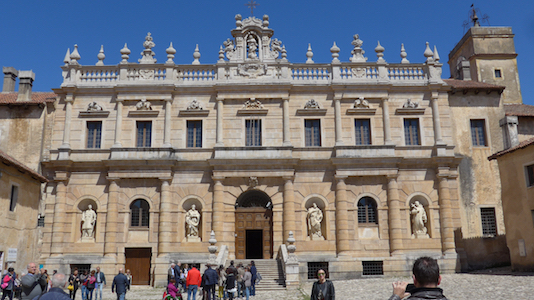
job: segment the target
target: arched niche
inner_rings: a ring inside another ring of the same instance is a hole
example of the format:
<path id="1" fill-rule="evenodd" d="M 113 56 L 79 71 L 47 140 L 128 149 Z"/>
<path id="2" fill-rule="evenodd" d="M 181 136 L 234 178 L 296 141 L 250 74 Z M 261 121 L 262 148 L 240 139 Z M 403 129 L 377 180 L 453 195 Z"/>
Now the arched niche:
<path id="1" fill-rule="evenodd" d="M 422 193 L 414 193 L 408 197 L 409 201 L 408 202 L 408 209 L 410 224 L 411 238 L 428 238 L 432 236 L 432 232 L 431 216 L 431 212 L 429 208 L 432 202 L 428 196 Z M 422 205 L 426 216 L 426 223 L 424 223 L 427 231 L 426 234 L 416 233 L 414 229 L 414 216 L 413 212 L 418 205 Z"/>
<path id="2" fill-rule="evenodd" d="M 190 197 L 184 201 L 183 200 L 182 207 L 183 211 L 185 212 L 183 221 L 184 231 L 184 241 L 189 242 L 202 242 L 203 224 L 203 217 L 204 219 L 203 210 L 203 202 L 199 199 L 195 197 Z M 193 237 L 189 236 L 189 225 L 186 220 L 187 215 L 189 211 L 193 209 L 197 211 L 200 216 L 198 223 L 198 237 Z"/>
<path id="3" fill-rule="evenodd" d="M 304 203 L 305 214 L 304 215 L 305 219 L 304 223 L 306 224 L 306 234 L 307 232 L 306 241 L 313 240 L 327 240 L 327 232 L 326 201 L 322 198 L 316 195 L 312 195 L 307 198 Z M 313 212 L 314 203 L 320 211 L 322 215 L 321 228 L 321 234 L 322 238 L 313 235 L 312 226 L 310 223 L 309 215 L 312 210 Z"/>
<path id="4" fill-rule="evenodd" d="M 79 225 L 77 235 L 75 236 L 79 236 L 82 242 L 94 242 L 97 235 L 98 213 L 97 215 L 98 207 L 98 203 L 93 199 L 89 198 L 85 198 L 78 202 L 77 208 L 79 212 L 79 218 L 76 218 Z M 93 228 L 91 237 L 84 236 L 84 225 L 83 218 L 84 212 L 88 211 L 89 209 L 93 210 L 93 211 L 96 216 L 96 220 Z"/>

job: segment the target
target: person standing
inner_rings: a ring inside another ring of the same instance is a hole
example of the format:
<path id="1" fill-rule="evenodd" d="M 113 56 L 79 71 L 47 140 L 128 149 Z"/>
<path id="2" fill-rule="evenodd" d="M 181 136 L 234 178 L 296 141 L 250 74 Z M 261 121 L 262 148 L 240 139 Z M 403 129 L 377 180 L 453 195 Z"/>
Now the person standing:
<path id="1" fill-rule="evenodd" d="M 245 269 L 242 263 L 239 263 L 237 269 L 237 278 L 236 276 L 237 284 L 237 297 L 240 298 L 244 296 L 245 291 L 245 287 L 244 283 L 243 278 L 245 274 Z"/>
<path id="2" fill-rule="evenodd" d="M 112 285 L 112 293 L 117 293 L 117 300 L 125 300 L 125 295 L 128 288 L 129 290 L 129 282 L 127 277 L 123 274 L 123 270 L 121 267 L 118 274 L 114 277 Z"/>
<path id="3" fill-rule="evenodd" d="M 311 295 L 310 300 L 335 300 L 335 291 L 334 286 L 332 282 L 326 279 L 326 273 L 324 270 L 320 269 L 317 274 L 318 278 L 318 281 L 314 282 Z"/>
<path id="4" fill-rule="evenodd" d="M 172 279 L 176 280 L 177 279 L 176 268 L 175 269 L 176 265 L 173 263 L 172 262 L 168 270 L 168 284 Z"/>
<path id="5" fill-rule="evenodd" d="M 250 271 L 250 267 L 248 265 L 245 270 L 245 275 L 244 273 L 243 279 L 245 286 L 245 290 L 246 300 L 249 300 L 250 294 L 250 289 L 252 285 L 252 275 Z"/>
<path id="6" fill-rule="evenodd" d="M 250 271 L 252 275 L 251 286 L 250 290 L 250 294 L 251 296 L 255 296 L 255 287 L 257 276 L 257 270 L 254 261 L 251 261 L 250 266 L 251 264 Z"/>
<path id="7" fill-rule="evenodd" d="M 210 264 L 207 264 L 207 268 L 204 273 L 205 279 L 205 288 L 207 292 L 207 299 L 210 300 L 215 300 L 215 286 L 218 282 L 218 277 L 217 272 L 213 269 L 212 269 Z"/>
<path id="8" fill-rule="evenodd" d="M 27 269 L 28 273 L 22 277 L 21 281 L 22 289 L 22 296 L 21 300 L 30 300 L 39 295 L 43 293 L 46 289 L 47 284 L 46 277 L 42 276 L 37 270 L 36 264 L 32 262 L 27 265 Z"/>
<path id="9" fill-rule="evenodd" d="M 226 298 L 224 297 L 224 293 L 226 278 L 226 273 L 223 266 L 221 264 L 217 270 L 218 274 L 218 298 L 221 299 Z"/>
<path id="10" fill-rule="evenodd" d="M 63 290 L 67 281 L 66 275 L 61 273 L 57 273 L 50 278 L 50 290 L 46 293 L 34 297 L 33 300 L 66 300 L 70 299 L 69 295 Z"/>
<path id="11" fill-rule="evenodd" d="M 202 278 L 201 279 L 200 271 L 193 266 L 188 272 L 186 280 L 186 284 L 188 292 L 188 300 L 191 300 L 191 294 L 193 294 L 192 300 L 196 300 L 196 294 L 199 286 L 200 286 Z"/>
<path id="12" fill-rule="evenodd" d="M 125 276 L 127 277 L 128 281 L 128 286 L 127 290 L 130 290 L 130 288 L 132 284 L 133 276 L 131 274 L 130 270 L 128 269 L 127 268 Z"/>
<path id="13" fill-rule="evenodd" d="M 78 270 L 76 267 L 71 275 L 70 274 L 69 281 L 69 285 L 70 283 L 73 287 L 73 290 L 70 290 L 69 293 L 70 298 L 73 300 L 75 299 L 77 290 L 78 290 L 80 283 L 79 275 Z"/>
<path id="14" fill-rule="evenodd" d="M 96 281 L 95 272 L 96 271 L 92 270 L 87 280 L 87 294 L 86 299 L 91 300 L 92 300 L 93 290 L 94 292 L 96 285 Z"/>
<path id="15" fill-rule="evenodd" d="M 79 279 L 81 286 L 82 300 L 87 300 L 87 286 L 88 272 L 89 271 L 85 270 L 79 275 Z"/>
<path id="16" fill-rule="evenodd" d="M 15 284 L 14 283 L 16 276 L 15 271 L 14 273 L 14 268 L 10 267 L 9 269 L 8 267 L 8 273 L 5 274 L 1 281 L 2 283 L 2 296 L 1 300 L 4 300 L 8 295 L 10 300 L 13 300 L 13 293 Z"/>
<path id="17" fill-rule="evenodd" d="M 102 295 L 103 288 L 107 285 L 107 283 L 105 275 L 102 271 L 101 273 L 100 267 L 96 267 L 96 274 L 95 272 L 96 283 L 95 300 L 98 300 L 100 294 L 100 300 L 103 300 Z"/>
<path id="18" fill-rule="evenodd" d="M 226 285 L 225 287 L 228 294 L 229 300 L 233 300 L 234 292 L 235 290 L 236 292 L 236 286 L 235 288 L 236 283 L 235 276 L 233 272 L 229 272 L 226 278 Z"/>

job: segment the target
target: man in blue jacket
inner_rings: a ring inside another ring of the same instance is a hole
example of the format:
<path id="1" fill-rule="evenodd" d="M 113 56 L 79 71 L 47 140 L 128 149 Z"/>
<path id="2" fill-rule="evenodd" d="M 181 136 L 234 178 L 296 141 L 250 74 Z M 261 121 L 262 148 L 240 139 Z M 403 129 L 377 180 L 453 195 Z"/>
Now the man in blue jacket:
<path id="1" fill-rule="evenodd" d="M 107 285 L 106 278 L 104 273 L 100 271 L 100 267 L 96 267 L 96 274 L 95 272 L 96 281 L 97 285 L 95 293 L 95 300 L 98 300 L 99 298 L 98 296 L 100 295 L 100 300 L 102 300 L 102 293 L 103 287 L 105 287 Z"/>
<path id="2" fill-rule="evenodd" d="M 127 288 L 129 288 L 129 282 L 127 276 L 123 274 L 123 269 L 121 268 L 120 267 L 118 275 L 115 276 L 112 285 L 112 293 L 117 293 L 117 299 L 120 300 L 124 300 Z"/>
<path id="3" fill-rule="evenodd" d="M 218 276 L 217 272 L 213 269 L 212 269 L 210 264 L 206 264 L 207 268 L 204 273 L 205 279 L 205 286 L 208 296 L 208 300 L 215 300 L 215 286 L 218 282 Z"/>

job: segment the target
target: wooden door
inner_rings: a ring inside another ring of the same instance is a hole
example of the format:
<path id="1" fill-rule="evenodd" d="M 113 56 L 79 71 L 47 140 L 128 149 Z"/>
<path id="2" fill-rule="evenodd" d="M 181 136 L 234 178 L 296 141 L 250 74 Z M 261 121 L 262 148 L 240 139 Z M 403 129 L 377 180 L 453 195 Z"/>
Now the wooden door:
<path id="1" fill-rule="evenodd" d="M 247 230 L 262 230 L 263 234 L 263 242 L 255 245 L 249 245 L 248 247 L 262 247 L 263 259 L 270 259 L 272 256 L 272 211 L 264 208 L 238 208 L 235 215 L 236 219 L 235 223 L 236 229 L 236 259 L 247 259 L 247 241 L 246 238 L 247 234 Z"/>
<path id="2" fill-rule="evenodd" d="M 128 268 L 130 270 L 132 277 L 132 285 L 150 285 L 151 254 L 151 248 L 125 248 L 125 254 L 126 258 L 125 273 Z"/>

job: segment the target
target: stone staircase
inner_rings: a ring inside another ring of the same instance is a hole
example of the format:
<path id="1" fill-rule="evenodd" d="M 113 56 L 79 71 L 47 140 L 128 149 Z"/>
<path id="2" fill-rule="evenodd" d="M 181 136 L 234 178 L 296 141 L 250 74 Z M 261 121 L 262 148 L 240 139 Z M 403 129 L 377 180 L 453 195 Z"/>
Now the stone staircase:
<path id="1" fill-rule="evenodd" d="M 261 291 L 265 291 L 284 290 L 286 289 L 284 273 L 282 267 L 281 261 L 274 259 L 253 259 L 255 263 L 257 270 L 261 275 L 262 279 L 256 286 L 256 292 Z M 241 262 L 245 266 L 249 264 L 251 260 L 250 259 L 246 260 L 234 260 L 234 265 L 237 266 Z M 229 259 L 226 264 L 229 265 Z"/>

